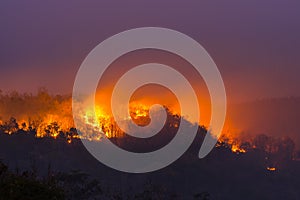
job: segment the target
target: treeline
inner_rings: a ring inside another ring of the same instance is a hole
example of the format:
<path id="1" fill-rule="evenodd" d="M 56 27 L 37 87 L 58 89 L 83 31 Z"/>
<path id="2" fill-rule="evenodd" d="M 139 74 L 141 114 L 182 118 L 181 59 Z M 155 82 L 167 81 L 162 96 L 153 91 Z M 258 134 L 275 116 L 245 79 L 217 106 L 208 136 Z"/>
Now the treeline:
<path id="1" fill-rule="evenodd" d="M 285 167 L 290 161 L 299 160 L 300 152 L 296 149 L 295 144 L 291 138 L 287 137 L 274 137 L 261 134 L 262 135 L 257 135 L 247 141 L 242 141 L 237 138 L 233 139 L 231 138 L 221 137 L 215 147 L 224 151 L 228 150 L 232 154 L 250 154 L 257 158 L 262 164 L 266 168 L 277 170 Z M 180 123 L 180 117 L 177 115 L 172 115 L 169 113 L 166 124 L 159 134 L 146 139 L 137 138 L 127 135 L 123 137 L 114 137 L 110 138 L 112 142 L 124 149 L 133 152 L 147 152 L 162 148 L 165 145 L 173 139 L 177 132 L 178 126 L 176 125 Z M 45 137 L 52 138 L 54 133 L 56 134 L 55 139 L 66 141 L 66 143 L 72 143 L 76 144 L 80 143 L 79 137 L 76 128 L 70 128 L 69 131 L 62 131 L 57 123 L 53 122 L 45 127 Z M 0 134 L 25 135 L 33 137 L 37 137 L 37 133 L 35 128 L 30 126 L 28 127 L 17 122 L 15 118 L 12 118 L 8 121 L 0 125 Z M 195 140 L 197 144 L 191 147 L 192 151 L 196 155 L 206 133 L 206 127 L 199 126 L 198 132 Z"/>
<path id="2" fill-rule="evenodd" d="M 20 127 L 19 128 L 25 129 L 25 125 L 29 129 L 38 129 L 38 127 L 44 128 L 51 123 L 55 122 L 65 131 L 69 128 L 73 126 L 72 109 L 71 103 L 72 101 L 71 96 L 67 95 L 50 95 L 45 88 L 40 88 L 36 95 L 25 93 L 21 94 L 15 91 L 6 93 L 0 92 L 0 125 L 10 121 L 11 117 L 13 117 L 18 120 Z M 10 127 L 13 129 L 15 127 Z"/>
<path id="3" fill-rule="evenodd" d="M 267 168 L 273 170 L 279 170 L 285 168 L 293 161 L 299 160 L 300 156 L 300 151 L 296 149 L 296 145 L 292 139 L 288 137 L 279 137 L 269 136 L 264 134 L 260 134 L 255 136 L 247 141 L 238 141 L 234 143 L 229 142 L 229 138 L 222 138 L 222 140 L 219 140 L 216 147 L 222 150 L 226 150 L 227 149 L 231 151 L 235 150 L 234 152 L 238 154 L 247 154 L 255 158 L 256 162 L 260 163 Z"/>
<path id="4" fill-rule="evenodd" d="M 9 120 L 4 122 L 0 123 L 0 133 L 5 134 L 11 135 L 15 135 L 22 134 L 34 137 L 45 137 L 57 139 L 63 139 L 70 143 L 73 140 L 78 138 L 79 137 L 76 129 L 72 128 L 68 129 L 68 131 L 61 129 L 60 125 L 56 122 L 52 122 L 42 127 L 43 128 L 41 131 L 41 126 L 38 125 L 38 122 L 32 121 L 32 122 L 28 124 L 24 123 L 19 124 L 15 118 L 13 117 L 12 116 Z M 37 132 L 40 131 L 43 133 L 42 136 Z"/>

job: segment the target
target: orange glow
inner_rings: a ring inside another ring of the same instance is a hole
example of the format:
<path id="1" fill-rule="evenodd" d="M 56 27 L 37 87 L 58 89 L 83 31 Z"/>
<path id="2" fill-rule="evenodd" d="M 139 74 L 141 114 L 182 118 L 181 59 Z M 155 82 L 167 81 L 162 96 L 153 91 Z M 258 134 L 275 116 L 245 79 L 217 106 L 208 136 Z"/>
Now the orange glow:
<path id="1" fill-rule="evenodd" d="M 246 150 L 242 148 L 235 144 L 233 144 L 231 148 L 231 151 L 235 153 L 246 153 Z"/>
<path id="2" fill-rule="evenodd" d="M 101 84 L 105 86 L 103 90 L 97 91 L 96 104 L 95 109 L 89 109 L 82 105 L 83 109 L 78 111 L 81 115 L 80 119 L 83 125 L 87 126 L 82 128 L 79 135 L 74 131 L 69 130 L 74 127 L 72 111 L 72 100 L 70 96 L 51 96 L 45 89 L 40 90 L 36 96 L 24 94 L 15 93 L 1 96 L 0 107 L 0 112 L 1 124 L 5 124 L 9 121 L 10 117 L 14 117 L 17 121 L 17 128 L 15 124 L 5 125 L 5 133 L 10 134 L 16 132 L 20 129 L 36 133 L 35 137 L 51 137 L 56 139 L 61 136 L 67 139 L 68 143 L 72 143 L 72 139 L 77 139 L 81 138 L 98 141 L 105 137 L 111 138 L 116 137 L 123 137 L 124 133 L 117 125 L 112 116 L 110 108 L 110 85 L 113 81 L 111 76 L 107 84 Z M 133 120 L 137 125 L 144 126 L 150 123 L 149 112 L 150 105 L 157 104 L 166 106 L 170 113 L 180 116 L 180 106 L 174 94 L 168 89 L 153 85 L 147 85 L 136 90 L 132 97 L 129 106 L 130 118 L 124 120 Z M 206 116 L 205 111 L 210 109 L 210 103 L 204 104 L 202 99 L 201 106 L 201 116 Z M 177 120 L 173 125 L 176 129 L 179 125 Z M 237 152 L 237 146 L 232 149 Z M 200 124 L 205 126 L 206 124 Z"/>
<path id="3" fill-rule="evenodd" d="M 222 135 L 221 136 L 218 140 L 216 147 L 224 145 L 224 144 L 229 147 L 232 152 L 238 154 L 242 153 L 246 153 L 247 151 L 248 150 L 244 147 L 243 146 L 243 141 L 241 139 L 240 135 L 236 134 L 227 133 Z M 253 149 L 253 144 L 252 147 Z"/>
<path id="4" fill-rule="evenodd" d="M 148 113 L 149 111 L 147 106 L 140 104 L 131 104 L 130 107 L 130 112 L 134 119 L 136 119 L 142 117 L 148 117 Z"/>
<path id="5" fill-rule="evenodd" d="M 267 167 L 267 170 L 270 171 L 276 171 L 276 168 L 274 167 Z"/>

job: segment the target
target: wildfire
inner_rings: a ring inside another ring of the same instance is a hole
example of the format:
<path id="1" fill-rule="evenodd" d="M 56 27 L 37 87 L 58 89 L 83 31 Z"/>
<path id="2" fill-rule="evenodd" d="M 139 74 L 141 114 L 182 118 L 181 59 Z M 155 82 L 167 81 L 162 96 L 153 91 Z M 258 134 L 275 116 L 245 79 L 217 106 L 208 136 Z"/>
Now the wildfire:
<path id="1" fill-rule="evenodd" d="M 83 139 L 102 142 L 103 137 L 112 138 L 119 138 L 124 137 L 125 133 L 118 126 L 109 110 L 105 107 L 97 106 L 93 109 L 86 108 L 83 104 L 75 111 L 79 113 L 80 128 L 76 123 L 76 130 L 74 124 L 72 112 L 72 101 L 71 97 L 65 96 L 51 96 L 44 91 L 40 91 L 37 96 L 24 94 L 20 95 L 16 93 L 5 95 L 0 95 L 0 132 L 11 135 L 11 134 L 24 132 L 32 134 L 36 137 L 41 138 L 46 137 L 56 139 L 63 139 L 66 143 L 71 145 L 76 144 L 76 140 Z M 241 135 L 235 133 L 229 130 L 227 134 L 223 134 L 216 145 L 217 148 L 221 148 L 236 154 L 244 154 L 254 149 L 265 153 L 270 156 L 279 154 L 283 143 L 289 149 L 293 149 L 293 142 L 290 140 L 275 140 L 266 136 L 261 136 L 243 141 Z M 129 116 L 122 120 L 126 123 L 128 119 L 141 126 L 144 126 L 150 123 L 149 110 L 149 105 L 145 102 L 131 102 L 129 106 Z M 179 127 L 181 117 L 175 109 L 171 110 L 169 106 L 167 110 L 168 115 L 167 122 L 169 123 L 167 127 L 172 131 Z M 275 163 L 270 159 L 263 169 L 272 172 L 280 169 L 280 165 Z M 286 159 L 287 157 L 287 152 L 283 152 L 283 158 Z M 291 158 L 291 151 L 288 157 Z"/>
<path id="2" fill-rule="evenodd" d="M 231 147 L 231 151 L 235 153 L 246 153 L 246 150 L 242 148 L 238 145 L 237 144 L 233 144 Z"/>
<path id="3" fill-rule="evenodd" d="M 96 105 L 95 109 L 88 109 L 83 112 L 82 120 L 85 127 L 82 126 L 83 132 L 89 133 L 87 135 L 84 133 L 84 138 L 97 141 L 100 141 L 102 137 L 112 138 L 115 137 L 123 137 L 124 133 L 118 126 L 114 120 L 113 116 L 106 111 L 102 108 Z M 132 120 L 139 125 L 145 125 L 148 123 L 149 119 L 148 115 L 149 111 L 148 107 L 142 104 L 130 104 L 130 110 L 131 118 L 123 120 Z M 86 126 L 87 126 L 89 130 L 86 130 Z"/>
<path id="4" fill-rule="evenodd" d="M 72 111 L 72 101 L 71 97 L 65 96 L 51 96 L 43 89 L 38 92 L 37 96 L 27 95 L 22 95 L 15 93 L 1 96 L 0 107 L 0 115 L 1 119 L 0 124 L 5 133 L 10 134 L 21 130 L 34 132 L 36 137 L 51 137 L 55 139 L 61 136 L 66 138 L 67 143 L 71 144 L 73 139 L 77 139 L 81 138 L 90 140 L 99 141 L 104 137 L 112 138 L 115 137 L 124 137 L 124 132 L 119 128 L 111 114 L 105 107 L 96 106 L 95 109 L 91 109 L 83 107 L 78 110 L 80 114 L 80 120 L 82 123 L 82 127 L 77 127 L 77 131 L 75 129 L 71 130 L 74 125 Z M 130 103 L 129 107 L 130 111 L 130 117 L 123 120 L 133 120 L 137 125 L 144 126 L 150 123 L 149 112 L 149 105 L 143 102 L 136 101 Z M 240 143 L 237 139 L 227 135 L 227 140 L 220 139 L 220 141 L 230 145 L 231 151 L 235 153 L 245 153 L 246 149 L 241 147 Z M 172 127 L 179 128 L 178 120 L 174 120 L 169 126 Z M 169 110 L 174 116 L 178 112 Z M 13 115 L 15 118 L 8 120 Z M 79 134 L 76 134 L 79 129 Z"/>
<path id="5" fill-rule="evenodd" d="M 245 148 L 241 139 L 236 135 L 229 134 L 227 133 L 228 134 L 223 134 L 219 139 L 217 144 L 216 147 L 224 146 L 224 145 L 231 150 L 231 152 L 238 154 L 242 153 L 246 153 L 247 152 L 247 148 Z"/>
<path id="6" fill-rule="evenodd" d="M 84 106 L 87 105 L 80 105 L 75 112 L 80 113 L 80 123 L 81 127 L 76 127 L 80 131 L 78 135 L 75 131 L 70 131 L 71 127 L 75 127 L 72 113 L 72 100 L 71 96 L 50 95 L 45 89 L 40 89 L 37 95 L 25 94 L 20 94 L 16 92 L 0 95 L 0 127 L 6 134 L 11 134 L 21 130 L 28 132 L 35 133 L 35 136 L 40 138 L 45 137 L 51 137 L 55 139 L 61 136 L 66 138 L 71 143 L 74 138 L 82 138 L 91 140 L 100 141 L 102 137 L 106 137 L 110 138 L 115 137 L 121 137 L 125 134 L 117 125 L 108 108 L 99 106 L 96 106 L 95 109 L 90 109 Z M 130 103 L 129 107 L 130 111 L 130 115 L 127 119 L 123 119 L 126 124 L 126 120 L 133 120 L 133 122 L 141 126 L 144 126 L 150 123 L 149 112 L 149 107 L 146 102 L 136 101 Z M 174 124 L 174 128 L 178 126 L 178 124 Z M 66 133 L 72 132 L 71 135 Z"/>
<path id="7" fill-rule="evenodd" d="M 36 135 L 35 136 L 40 138 L 45 137 L 51 137 L 56 139 L 61 135 L 66 138 L 67 143 L 71 144 L 73 139 L 85 139 L 97 141 L 101 141 L 102 137 L 112 138 L 115 137 L 123 137 L 124 133 L 118 126 L 114 120 L 113 116 L 102 107 L 96 105 L 95 109 L 85 109 L 78 112 L 82 113 L 81 119 L 83 126 L 81 130 L 80 134 L 77 134 L 76 130 L 70 131 L 74 125 L 71 107 L 69 100 L 63 101 L 59 104 L 57 99 L 54 99 L 50 102 L 55 105 L 53 108 L 45 111 L 42 117 L 40 115 L 36 116 L 27 116 L 27 119 L 25 118 L 18 119 L 18 124 L 15 119 L 12 119 L 7 123 L 0 121 L 0 124 L 5 124 L 5 132 L 10 135 L 20 129 L 27 131 L 35 131 Z M 150 120 L 149 115 L 149 106 L 140 102 L 132 102 L 129 107 L 130 111 L 130 118 L 124 120 L 132 120 L 137 124 L 143 126 L 148 124 Z M 222 138 L 219 141 L 229 144 L 232 152 L 237 153 L 245 153 L 246 149 L 242 148 L 237 139 L 226 135 L 226 139 Z M 178 121 L 175 120 L 171 126 L 176 128 L 179 126 Z"/>

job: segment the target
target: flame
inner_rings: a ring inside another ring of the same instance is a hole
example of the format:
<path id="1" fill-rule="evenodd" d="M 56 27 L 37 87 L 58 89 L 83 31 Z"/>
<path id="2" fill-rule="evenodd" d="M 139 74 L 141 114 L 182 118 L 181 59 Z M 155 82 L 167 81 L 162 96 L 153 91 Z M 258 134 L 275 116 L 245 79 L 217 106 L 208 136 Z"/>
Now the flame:
<path id="1" fill-rule="evenodd" d="M 246 153 L 246 150 L 242 148 L 238 145 L 237 144 L 233 144 L 231 148 L 231 151 L 235 153 Z"/>
<path id="2" fill-rule="evenodd" d="M 229 134 L 231 133 L 228 133 L 224 134 L 220 137 L 216 146 L 217 147 L 225 145 L 229 148 L 230 148 L 231 152 L 238 154 L 242 153 L 246 153 L 247 151 L 247 149 L 243 147 L 243 142 L 240 137 L 239 135 Z M 252 148 L 254 148 L 253 145 L 252 146 L 251 144 Z"/>
<path id="3" fill-rule="evenodd" d="M 83 125 L 83 129 L 75 129 L 72 112 L 72 101 L 71 97 L 65 96 L 52 96 L 43 91 L 36 96 L 26 94 L 22 95 L 15 93 L 4 95 L 0 95 L 0 131 L 10 135 L 21 130 L 35 134 L 36 137 L 50 137 L 56 139 L 65 139 L 66 143 L 71 145 L 79 139 L 83 139 L 97 141 L 101 142 L 103 137 L 112 138 L 124 137 L 125 133 L 119 128 L 108 108 L 96 105 L 94 109 L 84 107 L 84 105 L 80 106 L 78 112 Z M 236 133 L 240 131 L 231 128 L 227 133 L 222 135 L 218 140 L 216 147 L 224 147 L 232 152 L 236 154 L 243 154 L 251 151 L 251 149 L 260 149 L 259 145 L 257 146 L 254 140 L 247 138 L 246 140 L 248 144 L 246 146 L 240 134 Z M 124 120 L 131 120 L 141 126 L 147 125 L 150 121 L 149 112 L 150 105 L 154 104 L 153 102 L 143 101 L 130 102 L 129 109 L 130 116 Z M 174 107 L 166 106 L 174 118 L 169 127 L 173 127 L 178 128 L 180 121 L 180 112 Z M 278 152 L 278 146 L 274 145 L 271 140 L 271 145 L 266 145 L 260 148 L 269 154 Z M 265 166 L 264 169 L 268 171 L 275 171 L 279 168 Z M 280 167 L 280 165 L 275 164 L 275 166 Z M 292 158 L 296 160 L 298 158 Z M 270 163 L 268 165 L 274 165 Z"/>
<path id="4" fill-rule="evenodd" d="M 88 136 L 83 137 L 86 138 L 97 141 L 101 141 L 101 138 L 105 136 L 106 138 L 122 137 L 126 134 L 121 130 L 116 123 L 112 114 L 108 112 L 102 107 L 96 106 L 94 109 L 88 108 L 83 113 L 82 119 L 84 126 L 88 126 L 92 130 Z M 141 126 L 145 126 L 150 122 L 149 111 L 150 106 L 147 105 L 140 102 L 132 102 L 129 106 L 130 117 L 123 120 L 126 124 L 129 120 L 133 120 L 137 125 Z M 178 127 L 177 122 L 174 122 L 174 127 Z M 82 128 L 83 130 L 87 130 L 83 127 Z"/>
<path id="5" fill-rule="evenodd" d="M 132 118 L 136 119 L 144 117 L 149 117 L 149 108 L 147 106 L 140 103 L 141 104 L 135 103 L 131 103 L 130 106 L 130 114 L 134 117 Z"/>
<path id="6" fill-rule="evenodd" d="M 1 99 L 0 104 L 0 124 L 6 124 L 5 132 L 11 134 L 21 129 L 25 131 L 31 131 L 36 132 L 36 137 L 50 137 L 57 139 L 61 133 L 66 139 L 68 143 L 72 143 L 72 140 L 82 138 L 90 140 L 101 141 L 102 137 L 112 138 L 115 137 L 123 137 L 124 133 L 117 125 L 112 115 L 108 109 L 97 105 L 94 109 L 87 108 L 82 105 L 81 110 L 75 111 L 80 113 L 82 124 L 88 127 L 83 127 L 82 131 L 79 135 L 73 131 L 70 135 L 70 130 L 74 125 L 72 111 L 72 100 L 70 96 L 51 96 L 46 92 L 48 91 L 41 89 L 36 96 L 25 94 L 14 93 L 0 96 Z M 150 122 L 149 113 L 149 108 L 154 102 L 144 99 L 137 101 L 131 101 L 129 107 L 130 117 L 123 120 L 133 120 L 137 125 L 144 126 Z M 241 146 L 237 139 L 228 134 L 229 141 L 225 141 L 231 145 L 232 152 L 239 153 L 243 153 L 247 152 Z M 14 122 L 5 123 L 9 121 L 10 116 L 16 117 L 18 128 Z M 170 112 L 177 115 L 178 111 L 174 106 L 172 110 L 167 106 Z M 175 120 L 172 126 L 176 128 L 179 126 L 178 121 Z"/>
<path id="7" fill-rule="evenodd" d="M 6 133 L 11 134 L 18 131 L 19 129 L 32 132 L 36 134 L 35 137 L 47 137 L 58 138 L 60 134 L 70 141 L 75 138 L 82 138 L 92 140 L 100 141 L 102 137 L 106 137 L 110 138 L 115 137 L 120 137 L 124 136 L 124 132 L 120 130 L 115 121 L 110 110 L 106 106 L 106 104 L 100 106 L 96 105 L 94 110 L 84 106 L 88 105 L 80 105 L 77 112 L 80 113 L 80 120 L 82 123 L 82 130 L 79 135 L 74 133 L 71 137 L 67 134 L 73 126 L 75 128 L 72 112 L 72 100 L 71 96 L 54 96 L 49 94 L 46 89 L 40 89 L 36 95 L 28 94 L 20 94 L 16 92 L 0 95 L 0 118 Z M 152 106 L 153 101 L 147 101 L 147 99 L 131 101 L 129 107 L 130 116 L 123 121 L 130 120 L 141 126 L 145 126 L 150 122 L 149 113 L 150 103 Z M 17 122 L 10 121 L 10 117 L 14 117 Z M 178 128 L 178 123 L 173 126 Z"/>
<path id="8" fill-rule="evenodd" d="M 88 128 L 82 130 L 81 134 L 72 134 L 71 136 L 67 134 L 74 125 L 71 107 L 71 101 L 67 99 L 60 102 L 56 98 L 44 95 L 42 99 L 46 98 L 50 107 L 45 110 L 44 100 L 40 100 L 42 105 L 36 105 L 36 107 L 43 107 L 44 111 L 39 110 L 38 115 L 31 115 L 29 112 L 35 108 L 33 107 L 28 109 L 28 114 L 25 111 L 22 116 L 17 118 L 17 120 L 10 122 L 7 119 L 9 125 L 5 129 L 7 134 L 11 134 L 21 129 L 25 131 L 30 131 L 32 130 L 36 132 L 35 136 L 39 138 L 46 137 L 50 137 L 57 139 L 60 134 L 64 135 L 68 143 L 72 143 L 72 139 L 80 138 L 98 141 L 103 137 L 111 138 L 116 137 L 123 137 L 124 133 L 117 125 L 113 118 L 112 114 L 106 111 L 103 107 L 97 106 L 93 109 L 85 108 L 77 112 L 82 113 L 80 121 Z M 139 125 L 147 125 L 149 122 L 149 106 L 140 102 L 134 102 L 130 104 L 130 118 L 124 120 L 132 120 Z M 2 120 L 1 118 L 1 124 L 5 124 Z M 0 116 L 4 114 L 0 112 Z"/>
<path id="9" fill-rule="evenodd" d="M 270 171 L 276 171 L 276 168 L 274 167 L 267 167 L 267 170 Z"/>

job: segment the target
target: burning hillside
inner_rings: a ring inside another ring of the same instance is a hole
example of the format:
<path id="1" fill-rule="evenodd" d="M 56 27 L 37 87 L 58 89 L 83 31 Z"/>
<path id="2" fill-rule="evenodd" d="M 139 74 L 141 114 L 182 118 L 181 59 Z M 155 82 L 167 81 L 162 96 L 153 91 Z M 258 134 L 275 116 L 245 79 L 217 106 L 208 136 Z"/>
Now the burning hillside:
<path id="1" fill-rule="evenodd" d="M 78 134 L 73 122 L 71 106 L 71 97 L 65 96 L 53 96 L 48 94 L 46 90 L 40 89 L 36 95 L 26 94 L 19 94 L 16 92 L 5 94 L 0 93 L 0 131 L 6 134 L 12 134 L 20 132 L 30 132 L 36 137 L 40 138 L 45 137 L 56 138 L 62 138 L 66 139 L 67 143 L 71 143 L 75 139 L 84 139 L 96 141 L 101 141 L 101 137 L 107 137 L 114 140 L 128 137 L 118 126 L 111 115 L 105 109 L 98 107 L 95 108 L 95 115 L 89 110 L 81 110 L 82 115 L 80 120 L 85 124 L 84 129 L 80 129 L 80 134 Z M 269 155 L 279 154 L 277 152 L 284 152 L 291 160 L 297 157 L 294 152 L 295 146 L 292 140 L 288 138 L 282 138 L 276 139 L 266 136 L 260 136 L 244 139 L 228 133 L 220 137 L 216 147 L 224 147 L 237 154 L 243 154 L 256 149 L 266 152 L 266 160 L 271 159 Z M 130 104 L 130 113 L 131 119 L 124 120 L 132 120 L 141 127 L 150 124 L 149 110 L 149 106 L 135 102 Z M 159 140 L 166 141 L 173 137 L 180 123 L 180 116 L 166 107 L 167 113 L 167 120 L 163 129 L 161 130 L 165 135 L 169 135 L 166 140 L 161 138 L 156 138 L 155 142 Z M 205 134 L 206 131 L 200 131 L 199 134 Z M 270 171 L 274 171 L 275 167 L 270 167 Z M 199 125 L 199 129 L 204 130 L 206 129 Z M 133 138 L 129 137 L 132 141 Z"/>
<path id="2" fill-rule="evenodd" d="M 40 89 L 36 95 L 28 94 L 20 94 L 16 92 L 12 92 L 7 94 L 0 94 L 0 123 L 2 131 L 8 134 L 12 134 L 20 130 L 34 132 L 36 137 L 51 137 L 55 139 L 60 135 L 65 135 L 70 132 L 74 132 L 74 123 L 72 113 L 72 99 L 68 96 L 55 96 L 49 95 L 45 89 Z M 80 137 L 91 140 L 100 140 L 104 135 L 109 138 L 122 137 L 125 133 L 119 129 L 111 114 L 101 107 L 96 106 L 94 114 L 91 109 L 82 109 L 77 112 L 81 112 L 80 119 L 84 125 L 79 135 L 73 134 L 73 137 Z M 149 112 L 149 107 L 145 105 L 134 102 L 130 104 L 130 113 L 131 119 L 124 119 L 126 120 L 133 120 L 137 125 L 144 126 L 150 123 Z M 174 121 L 172 126 L 178 126 L 178 122 Z M 168 109 L 169 115 L 174 115 Z M 104 133 L 102 135 L 98 133 Z"/>

